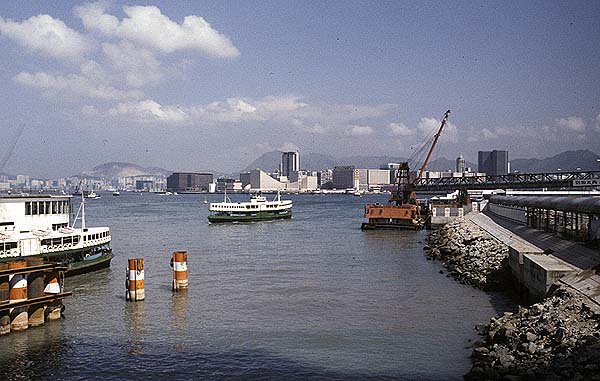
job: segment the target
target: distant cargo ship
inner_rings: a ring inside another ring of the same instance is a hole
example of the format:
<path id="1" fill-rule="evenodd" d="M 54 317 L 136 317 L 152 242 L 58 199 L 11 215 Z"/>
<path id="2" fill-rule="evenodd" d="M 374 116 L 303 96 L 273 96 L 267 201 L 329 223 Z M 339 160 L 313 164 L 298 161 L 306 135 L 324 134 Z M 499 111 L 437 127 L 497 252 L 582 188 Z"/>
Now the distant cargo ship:
<path id="1" fill-rule="evenodd" d="M 83 200 L 77 215 L 81 214 L 81 229 L 74 228 L 75 220 L 71 225 L 69 216 L 71 211 L 71 195 L 43 195 L 0 195 L 0 262 L 5 262 L 23 259 L 29 257 L 41 257 L 48 261 L 60 262 L 69 267 L 65 275 L 73 275 L 108 267 L 113 256 L 110 246 L 111 237 L 109 227 L 86 228 L 85 223 L 85 204 Z"/>
<path id="2" fill-rule="evenodd" d="M 220 203 L 211 203 L 208 208 L 211 213 L 208 217 L 209 222 L 213 223 L 224 222 L 244 222 L 259 221 L 291 218 L 293 204 L 291 200 L 281 200 L 279 192 L 273 201 L 268 201 L 266 197 L 258 194 L 252 196 L 249 202 L 232 202 L 225 193 L 225 200 Z"/>

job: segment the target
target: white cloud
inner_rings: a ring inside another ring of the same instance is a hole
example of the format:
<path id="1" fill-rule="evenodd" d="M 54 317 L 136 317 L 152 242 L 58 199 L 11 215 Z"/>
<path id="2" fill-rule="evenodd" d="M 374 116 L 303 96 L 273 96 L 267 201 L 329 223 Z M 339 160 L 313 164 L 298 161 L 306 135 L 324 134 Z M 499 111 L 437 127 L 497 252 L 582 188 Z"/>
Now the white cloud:
<path id="1" fill-rule="evenodd" d="M 432 132 L 438 128 L 440 124 L 440 123 L 437 119 L 428 117 L 424 117 L 422 118 L 421 118 L 417 125 L 417 129 L 422 132 L 424 133 L 428 133 Z"/>
<path id="2" fill-rule="evenodd" d="M 581 133 L 585 132 L 586 124 L 582 117 L 571 116 L 569 117 L 556 119 L 556 122 L 559 129 L 578 132 Z"/>
<path id="3" fill-rule="evenodd" d="M 428 117 L 423 117 L 417 125 L 417 129 L 425 136 L 431 135 L 432 136 L 436 133 L 440 126 L 441 121 L 434 118 Z M 451 142 L 455 143 L 458 139 L 458 134 L 456 125 L 448 121 L 445 126 L 441 134 L 441 139 L 446 142 Z"/>
<path id="4" fill-rule="evenodd" d="M 485 128 L 481 130 L 480 135 L 484 140 L 493 139 L 499 138 L 498 137 L 498 135 L 494 132 L 487 128 Z"/>
<path id="5" fill-rule="evenodd" d="M 82 114 L 88 116 L 92 116 L 97 114 L 97 110 L 96 110 L 95 106 L 91 105 L 84 105 L 83 107 L 82 105 L 81 112 Z"/>
<path id="6" fill-rule="evenodd" d="M 278 97 L 272 96 L 257 99 L 243 98 L 236 97 L 228 98 L 224 101 L 216 101 L 205 105 L 190 107 L 190 113 L 194 119 L 200 121 L 211 124 L 218 123 L 236 123 L 254 121 L 279 120 L 286 120 L 290 123 L 303 123 L 298 119 L 294 120 L 293 116 L 295 112 L 307 106 L 306 104 L 299 102 L 299 97 L 289 96 Z"/>
<path id="7" fill-rule="evenodd" d="M 282 143 L 277 150 L 284 152 L 296 151 L 300 151 L 299 147 L 295 144 L 290 142 L 284 142 L 286 143 Z"/>
<path id="8" fill-rule="evenodd" d="M 135 114 L 147 115 L 149 110 L 176 111 L 173 118 L 163 116 L 147 118 L 156 122 L 162 122 L 171 123 L 174 119 L 178 120 L 185 119 L 197 125 L 209 125 L 230 126 L 243 124 L 255 126 L 269 122 L 274 122 L 286 129 L 293 129 L 306 133 L 323 135 L 335 130 L 335 127 L 345 127 L 349 125 L 338 121 L 353 120 L 347 116 L 341 117 L 332 114 L 331 110 L 357 106 L 345 105 L 321 105 L 315 106 L 301 101 L 299 97 L 291 95 L 286 96 L 270 96 L 259 98 L 232 97 L 202 105 L 173 106 L 161 105 L 153 101 L 148 100 L 140 102 L 124 102 L 111 110 L 113 116 L 119 116 L 129 119 Z M 373 133 L 373 128 L 350 123 L 349 127 L 345 129 L 344 133 L 350 136 L 365 136 Z M 368 107 L 366 112 L 373 112 L 378 106 Z M 329 127 L 324 127 L 324 123 Z"/>
<path id="9" fill-rule="evenodd" d="M 162 52 L 169 53 L 180 50 L 197 50 L 212 56 L 227 58 L 239 56 L 239 51 L 232 43 L 228 37 L 218 32 L 202 17 L 193 15 L 185 17 L 182 24 L 178 24 L 162 14 L 160 9 L 154 6 L 124 6 L 123 10 L 127 17 L 120 21 L 116 17 L 106 13 L 107 7 L 106 3 L 88 3 L 75 8 L 75 13 L 82 21 L 84 26 L 87 30 L 100 32 L 107 35 L 125 39 Z"/>
<path id="10" fill-rule="evenodd" d="M 42 90 L 49 96 L 59 96 L 67 98 L 78 97 L 82 97 L 104 100 L 116 100 L 135 99 L 143 96 L 142 92 L 135 90 L 121 90 L 110 86 L 97 83 L 84 76 L 78 74 L 62 75 L 54 75 L 43 72 L 30 73 L 26 72 L 21 72 L 15 77 L 15 81 L 22 85 Z"/>
<path id="11" fill-rule="evenodd" d="M 160 62 L 150 50 L 137 47 L 131 43 L 123 40 L 120 44 L 102 43 L 102 50 L 112 66 L 117 72 L 124 76 L 126 82 L 129 86 L 137 88 L 149 84 L 158 84 L 163 77 L 163 70 Z"/>
<path id="12" fill-rule="evenodd" d="M 541 128 L 545 138 L 556 141 L 564 139 L 565 134 L 573 138 L 582 139 L 585 137 L 586 123 L 583 118 L 574 116 L 563 118 L 559 118 L 555 119 L 554 123 L 550 125 L 545 125 Z"/>
<path id="13" fill-rule="evenodd" d="M 373 127 L 367 126 L 354 125 L 350 127 L 344 132 L 346 135 L 353 136 L 366 136 L 371 135 L 374 131 Z"/>
<path id="14" fill-rule="evenodd" d="M 399 123 L 390 123 L 388 126 L 388 130 L 389 128 L 391 134 L 397 136 L 410 136 L 415 134 L 415 130 L 410 128 L 400 121 Z"/>
<path id="15" fill-rule="evenodd" d="M 92 42 L 75 30 L 71 29 L 62 21 L 45 14 L 30 17 L 30 18 L 21 22 L 16 22 L 9 19 L 5 20 L 0 17 L 0 34 L 14 40 L 21 45 L 33 51 L 37 52 L 57 58 L 72 60 L 80 59 L 87 52 L 93 48 Z"/>
<path id="16" fill-rule="evenodd" d="M 153 100 L 145 100 L 137 102 L 130 102 L 120 103 L 109 110 L 109 114 L 114 117 L 149 123 L 148 122 L 178 123 L 186 121 L 188 117 L 185 112 L 176 106 L 163 106 L 155 101 Z"/>
<path id="17" fill-rule="evenodd" d="M 303 128 L 307 133 L 314 134 L 322 135 L 327 133 L 329 130 L 325 127 L 318 123 L 316 123 L 311 126 Z"/>

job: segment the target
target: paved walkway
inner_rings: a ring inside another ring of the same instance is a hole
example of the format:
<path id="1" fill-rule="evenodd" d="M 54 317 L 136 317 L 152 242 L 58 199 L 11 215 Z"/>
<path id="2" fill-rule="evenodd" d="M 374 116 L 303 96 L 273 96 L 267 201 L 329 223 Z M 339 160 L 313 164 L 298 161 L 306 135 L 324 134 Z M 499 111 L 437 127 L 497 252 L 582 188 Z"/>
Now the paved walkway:
<path id="1" fill-rule="evenodd" d="M 600 251 L 591 249 L 576 242 L 564 239 L 547 232 L 527 227 L 490 213 L 483 213 L 493 222 L 509 231 L 514 235 L 518 236 L 527 242 L 537 247 L 548 254 L 558 258 L 567 263 L 580 269 L 584 270 L 596 267 L 600 264 Z"/>

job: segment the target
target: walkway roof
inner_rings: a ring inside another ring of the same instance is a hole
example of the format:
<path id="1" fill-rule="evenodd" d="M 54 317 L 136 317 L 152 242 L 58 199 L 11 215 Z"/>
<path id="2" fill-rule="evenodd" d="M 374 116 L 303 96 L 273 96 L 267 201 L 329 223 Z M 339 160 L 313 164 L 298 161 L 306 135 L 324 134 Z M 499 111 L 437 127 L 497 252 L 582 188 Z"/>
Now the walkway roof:
<path id="1" fill-rule="evenodd" d="M 534 196 L 493 196 L 489 199 L 491 203 L 499 204 L 520 206 L 537 208 L 553 210 L 580 213 L 591 214 L 600 216 L 600 197 L 564 197 Z"/>

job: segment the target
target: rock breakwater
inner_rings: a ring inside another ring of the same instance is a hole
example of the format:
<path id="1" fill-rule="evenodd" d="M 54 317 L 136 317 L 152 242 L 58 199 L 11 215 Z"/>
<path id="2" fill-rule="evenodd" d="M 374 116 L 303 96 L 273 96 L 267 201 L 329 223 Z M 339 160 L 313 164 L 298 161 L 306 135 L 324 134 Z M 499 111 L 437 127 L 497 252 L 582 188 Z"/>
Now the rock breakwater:
<path id="1" fill-rule="evenodd" d="M 581 295 L 562 285 L 542 302 L 533 305 L 528 308 L 520 307 L 517 313 L 506 313 L 498 318 L 492 318 L 490 323 L 484 328 L 484 339 L 474 345 L 473 356 L 474 365 L 464 379 L 473 380 L 600 380 L 600 308 Z"/>
<path id="2" fill-rule="evenodd" d="M 465 218 L 461 218 L 445 225 L 441 228 L 432 232 L 428 238 L 427 255 L 431 258 L 439 259 L 443 261 L 450 275 L 454 276 L 459 282 L 485 290 L 496 290 L 504 288 L 509 271 L 507 267 L 508 255 L 508 247 L 496 239 L 476 224 Z"/>

